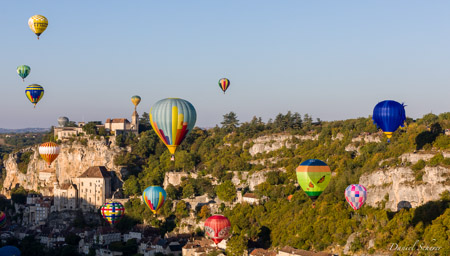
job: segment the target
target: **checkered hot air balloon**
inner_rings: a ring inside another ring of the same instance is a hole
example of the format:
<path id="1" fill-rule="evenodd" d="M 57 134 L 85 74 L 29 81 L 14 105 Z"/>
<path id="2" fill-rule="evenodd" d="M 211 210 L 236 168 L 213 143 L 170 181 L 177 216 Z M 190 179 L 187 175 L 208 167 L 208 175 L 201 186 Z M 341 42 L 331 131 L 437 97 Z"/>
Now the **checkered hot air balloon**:
<path id="1" fill-rule="evenodd" d="M 159 186 L 150 186 L 145 189 L 142 195 L 143 199 L 145 203 L 154 214 L 162 207 L 167 197 L 166 191 L 161 187 Z"/>
<path id="2" fill-rule="evenodd" d="M 225 91 L 229 88 L 230 84 L 230 83 L 229 79 L 225 78 L 221 78 L 218 83 L 220 88 L 221 88 L 225 95 Z"/>
<path id="3" fill-rule="evenodd" d="M 110 202 L 103 204 L 101 208 L 101 213 L 103 217 L 106 221 L 112 225 L 113 225 L 119 222 L 124 215 L 125 211 L 124 207 L 121 203 L 117 202 Z"/>
<path id="4" fill-rule="evenodd" d="M 39 37 L 46 29 L 48 25 L 48 21 L 47 18 L 41 15 L 35 15 L 31 17 L 30 17 L 28 21 L 28 24 L 31 30 L 37 35 L 37 39 L 39 39 Z"/>
<path id="5" fill-rule="evenodd" d="M 43 159 L 47 162 L 49 167 L 50 167 L 51 163 L 57 158 L 60 152 L 60 146 L 57 144 L 53 142 L 45 142 L 47 143 L 42 143 L 39 147 L 39 153 L 42 158 Z"/>
<path id="6" fill-rule="evenodd" d="M 345 197 L 347 201 L 351 206 L 354 210 L 358 210 L 364 203 L 366 199 L 367 195 L 367 191 L 365 187 L 361 185 L 357 184 L 351 184 L 346 188 L 345 193 Z"/>
<path id="7" fill-rule="evenodd" d="M 4 228 L 6 225 L 6 214 L 4 212 L 0 211 L 0 229 Z"/>
<path id="8" fill-rule="evenodd" d="M 215 244 L 217 244 L 228 237 L 230 232 L 231 226 L 230 222 L 228 218 L 222 215 L 213 215 L 206 220 L 204 226 L 205 231 L 205 235 L 212 239 Z"/>

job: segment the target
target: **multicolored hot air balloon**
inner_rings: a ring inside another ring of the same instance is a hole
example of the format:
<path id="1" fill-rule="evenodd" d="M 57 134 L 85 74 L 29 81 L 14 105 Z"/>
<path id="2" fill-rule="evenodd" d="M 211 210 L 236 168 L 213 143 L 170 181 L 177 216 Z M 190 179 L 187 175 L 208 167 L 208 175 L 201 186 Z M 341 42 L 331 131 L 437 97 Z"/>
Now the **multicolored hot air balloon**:
<path id="1" fill-rule="evenodd" d="M 389 142 L 392 135 L 400 126 L 403 127 L 406 119 L 405 108 L 404 104 L 401 104 L 395 101 L 391 100 L 386 100 L 378 103 L 375 107 L 373 111 L 373 116 L 372 118 L 377 127 L 381 128 L 387 137 Z"/>
<path id="2" fill-rule="evenodd" d="M 4 212 L 0 211 L 0 229 L 4 228 L 6 225 L 6 214 Z"/>
<path id="3" fill-rule="evenodd" d="M 104 204 L 103 204 L 101 208 L 101 213 L 103 217 L 109 224 L 113 225 L 119 222 L 124 215 L 125 211 L 124 207 L 121 203 L 117 202 L 108 202 Z"/>
<path id="4" fill-rule="evenodd" d="M 296 171 L 298 182 L 301 187 L 313 202 L 313 207 L 315 206 L 314 202 L 322 193 L 328 185 L 331 179 L 331 171 L 328 165 L 324 162 L 320 160 L 314 159 L 310 159 L 303 162 L 297 167 Z"/>
<path id="5" fill-rule="evenodd" d="M 20 251 L 17 247 L 7 245 L 9 246 L 4 246 L 0 248 L 0 255 L 3 256 L 21 256 L 21 252 Z"/>
<path id="6" fill-rule="evenodd" d="M 205 233 L 206 236 L 212 239 L 215 244 L 217 244 L 228 237 L 230 232 L 231 226 L 230 222 L 228 218 L 222 215 L 213 215 L 206 220 L 204 225 Z"/>
<path id="7" fill-rule="evenodd" d="M 167 197 L 166 191 L 161 187 L 159 186 L 150 186 L 145 189 L 142 195 L 143 199 L 145 203 L 150 209 L 154 214 L 162 207 Z"/>
<path id="8" fill-rule="evenodd" d="M 150 122 L 155 132 L 167 147 L 172 155 L 172 160 L 174 160 L 175 151 L 178 145 L 180 145 L 189 132 L 193 129 L 196 121 L 196 111 L 192 104 L 185 100 L 177 98 L 168 98 L 159 101 L 153 105 L 150 111 Z"/>
<path id="9" fill-rule="evenodd" d="M 365 187 L 361 185 L 357 184 L 351 184 L 346 188 L 345 193 L 345 197 L 347 201 L 351 206 L 354 210 L 358 210 L 364 203 L 367 197 L 367 191 Z"/>
<path id="10" fill-rule="evenodd" d="M 27 87 L 25 91 L 26 96 L 30 101 L 30 102 L 34 104 L 34 108 L 39 101 L 40 101 L 44 94 L 44 90 L 43 87 L 37 84 L 32 84 Z"/>
<path id="11" fill-rule="evenodd" d="M 139 104 L 141 100 L 141 97 L 137 95 L 135 95 L 131 97 L 131 100 L 132 102 L 135 106 L 135 112 L 136 110 L 136 109 Z"/>
<path id="12" fill-rule="evenodd" d="M 60 152 L 60 146 L 57 144 L 53 142 L 45 142 L 47 143 L 42 143 L 39 147 L 39 153 L 42 158 L 47 162 L 49 167 L 50 167 L 51 163 L 57 158 Z"/>
<path id="13" fill-rule="evenodd" d="M 31 17 L 30 17 L 28 21 L 28 24 L 31 30 L 37 35 L 37 39 L 39 39 L 39 37 L 46 29 L 48 25 L 48 21 L 47 18 L 41 15 L 35 15 Z"/>
<path id="14" fill-rule="evenodd" d="M 17 67 L 17 72 L 19 75 L 23 80 L 24 82 L 24 80 L 29 74 L 31 70 L 31 68 L 29 66 L 25 65 L 21 65 Z"/>
<path id="15" fill-rule="evenodd" d="M 229 79 L 225 78 L 221 78 L 223 79 L 220 79 L 218 83 L 220 88 L 221 88 L 225 95 L 225 92 L 228 88 L 230 86 L 230 82 Z"/>

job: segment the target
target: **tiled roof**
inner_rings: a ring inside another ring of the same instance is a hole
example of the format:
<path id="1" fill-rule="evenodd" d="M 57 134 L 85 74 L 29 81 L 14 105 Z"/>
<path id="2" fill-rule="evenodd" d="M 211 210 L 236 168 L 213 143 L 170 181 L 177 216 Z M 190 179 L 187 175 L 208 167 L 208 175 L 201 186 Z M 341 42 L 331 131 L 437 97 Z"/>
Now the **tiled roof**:
<path id="1" fill-rule="evenodd" d="M 116 119 L 108 119 L 107 118 L 106 123 L 131 123 L 125 118 L 120 118 Z"/>
<path id="2" fill-rule="evenodd" d="M 105 178 L 112 177 L 104 166 L 92 166 L 79 176 L 79 178 Z"/>
<path id="3" fill-rule="evenodd" d="M 243 197 L 250 198 L 258 199 L 257 198 L 257 196 L 253 193 L 246 193 L 246 195 L 245 193 Z"/>
<path id="4" fill-rule="evenodd" d="M 277 254 L 277 252 L 276 251 L 266 250 L 261 248 L 257 248 L 253 250 L 250 254 L 250 255 L 255 256 L 276 256 Z"/>

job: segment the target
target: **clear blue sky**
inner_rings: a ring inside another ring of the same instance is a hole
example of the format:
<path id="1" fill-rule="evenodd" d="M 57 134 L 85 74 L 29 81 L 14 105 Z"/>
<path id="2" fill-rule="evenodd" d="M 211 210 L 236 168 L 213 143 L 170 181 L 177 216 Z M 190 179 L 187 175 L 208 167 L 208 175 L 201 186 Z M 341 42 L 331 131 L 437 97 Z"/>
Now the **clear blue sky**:
<path id="1" fill-rule="evenodd" d="M 295 1 L 238 0 L 110 1 L 1 1 L 0 6 L 0 83 L 1 89 L 0 112 L 0 128 L 48 127 L 57 124 L 56 119 L 60 116 L 66 116 L 75 121 L 105 120 L 109 118 L 130 118 L 133 108 L 130 97 L 136 94 L 143 98 L 137 112 L 148 112 L 153 103 L 165 97 L 179 97 L 189 101 L 197 108 L 197 126 L 210 127 L 221 123 L 224 114 L 234 110 L 241 122 L 248 121 L 254 116 L 262 117 L 265 121 L 289 110 L 324 120 L 337 120 L 370 116 L 377 102 L 388 99 L 406 103 L 407 116 L 418 118 L 431 111 L 437 114 L 450 111 L 450 1 Z M 48 18 L 49 26 L 38 41 L 27 25 L 28 17 L 40 13 Z M 45 94 L 35 110 L 24 94 L 25 86 L 36 82 L 44 87 Z M 23 84 L 15 68 L 22 63 L 31 66 L 31 73 Z M 222 77 L 230 78 L 231 85 L 225 96 L 216 83 Z"/>

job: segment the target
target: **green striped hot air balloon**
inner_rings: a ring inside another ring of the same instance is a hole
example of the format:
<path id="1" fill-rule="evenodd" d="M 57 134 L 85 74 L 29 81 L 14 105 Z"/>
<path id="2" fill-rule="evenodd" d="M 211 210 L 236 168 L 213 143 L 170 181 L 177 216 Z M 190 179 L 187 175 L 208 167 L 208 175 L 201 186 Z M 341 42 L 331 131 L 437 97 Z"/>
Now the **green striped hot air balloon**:
<path id="1" fill-rule="evenodd" d="M 29 74 L 31 70 L 31 68 L 29 66 L 25 65 L 21 65 L 17 67 L 17 72 L 19 75 L 23 80 L 24 82 L 24 80 Z"/>
<path id="2" fill-rule="evenodd" d="M 297 167 L 296 171 L 298 182 L 301 187 L 310 198 L 313 202 L 313 207 L 315 206 L 314 203 L 317 198 L 321 195 L 328 185 L 331 179 L 331 171 L 328 165 L 324 162 L 320 160 L 314 159 L 310 159 L 303 162 Z"/>

